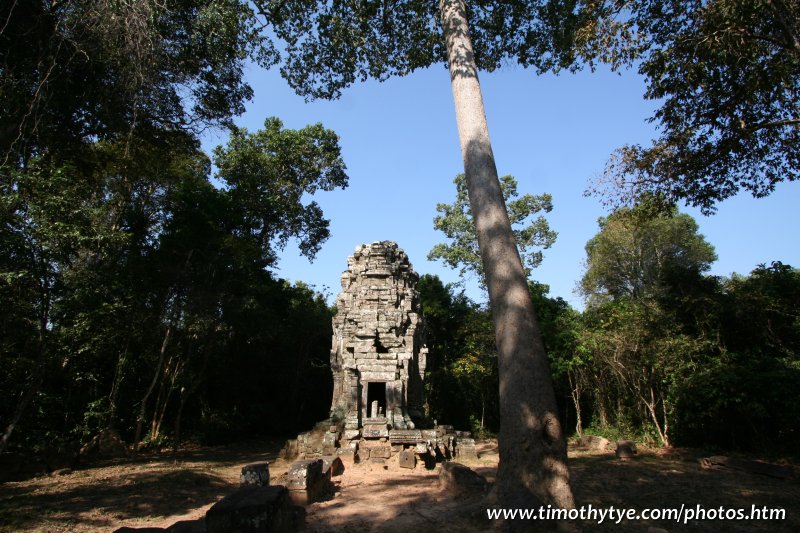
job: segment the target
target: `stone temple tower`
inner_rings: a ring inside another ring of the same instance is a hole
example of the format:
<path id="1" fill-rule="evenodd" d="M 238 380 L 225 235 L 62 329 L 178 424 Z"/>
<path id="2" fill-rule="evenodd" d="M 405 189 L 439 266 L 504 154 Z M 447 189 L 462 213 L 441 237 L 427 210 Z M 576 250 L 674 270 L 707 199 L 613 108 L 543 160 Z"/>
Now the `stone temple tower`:
<path id="1" fill-rule="evenodd" d="M 343 421 L 346 433 L 362 430 L 365 437 L 372 432 L 383 435 L 388 430 L 414 429 L 414 421 L 421 419 L 424 400 L 423 380 L 426 364 L 427 349 L 424 345 L 421 317 L 419 313 L 419 295 L 415 288 L 419 277 L 414 271 L 404 251 L 392 240 L 357 246 L 354 254 L 348 258 L 348 268 L 341 276 L 342 290 L 337 299 L 337 313 L 333 320 L 333 335 L 331 358 L 334 386 L 330 416 Z"/>

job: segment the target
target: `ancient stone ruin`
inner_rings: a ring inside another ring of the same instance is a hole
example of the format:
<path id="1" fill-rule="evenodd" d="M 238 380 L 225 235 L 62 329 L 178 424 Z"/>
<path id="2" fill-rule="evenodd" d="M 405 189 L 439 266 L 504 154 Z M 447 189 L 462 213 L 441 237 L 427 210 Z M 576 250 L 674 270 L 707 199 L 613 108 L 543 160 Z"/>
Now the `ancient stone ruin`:
<path id="1" fill-rule="evenodd" d="M 390 240 L 359 246 L 348 260 L 348 268 L 342 275 L 342 290 L 337 299 L 337 312 L 333 320 L 333 339 L 330 359 L 334 386 L 330 417 L 286 444 L 280 455 L 292 462 L 287 472 L 280 477 L 281 485 L 270 486 L 270 472 L 268 463 L 255 463 L 242 468 L 240 488 L 213 505 L 206 513 L 205 524 L 207 532 L 295 530 L 299 519 L 295 506 L 303 506 L 332 496 L 331 479 L 356 463 L 384 464 L 395 457 L 398 467 L 413 469 L 420 463 L 431 469 L 437 462 L 452 459 L 477 459 L 475 443 L 469 432 L 454 431 L 453 427 L 425 420 L 423 409 L 425 372 L 427 352 L 416 284 L 418 279 L 404 251 Z M 485 490 L 485 480 L 464 466 L 452 464 L 442 470 L 443 486 L 453 490 L 467 486 Z"/>
<path id="2" fill-rule="evenodd" d="M 344 421 L 346 435 L 354 436 L 359 429 L 387 436 L 387 429 L 413 429 L 423 413 L 423 386 L 427 349 L 424 345 L 418 294 L 415 288 L 418 279 L 404 251 L 390 240 L 357 247 L 353 255 L 348 258 L 348 270 L 341 275 L 342 290 L 337 299 L 337 313 L 333 320 L 333 337 L 331 355 L 334 389 L 330 416 Z"/>
<path id="3" fill-rule="evenodd" d="M 337 299 L 337 313 L 333 320 L 331 359 L 334 389 L 329 419 L 319 423 L 314 430 L 300 434 L 297 440 L 289 441 L 284 451 L 286 457 L 308 459 L 339 456 L 347 463 L 368 461 L 381 463 L 398 453 L 400 465 L 413 468 L 419 458 L 427 464 L 443 459 L 476 457 L 474 441 L 468 432 L 455 432 L 452 427 L 428 422 L 423 417 L 425 371 L 427 352 L 416 284 L 419 278 L 404 251 L 391 241 L 382 241 L 356 247 L 354 254 L 348 258 L 348 268 L 341 276 L 342 290 Z"/>

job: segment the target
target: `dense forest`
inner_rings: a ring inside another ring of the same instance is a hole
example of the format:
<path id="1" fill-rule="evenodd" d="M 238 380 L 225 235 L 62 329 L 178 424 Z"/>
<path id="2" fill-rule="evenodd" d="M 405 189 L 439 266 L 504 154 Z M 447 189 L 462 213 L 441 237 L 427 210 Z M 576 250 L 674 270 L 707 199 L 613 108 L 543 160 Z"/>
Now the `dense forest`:
<path id="1" fill-rule="evenodd" d="M 296 84 L 327 85 L 335 93 L 358 78 L 400 75 L 444 58 L 441 45 L 411 50 L 407 64 L 368 39 L 379 51 L 358 60 L 381 68 L 343 61 L 344 74 L 333 78 L 317 63 L 336 54 L 306 54 L 315 41 L 292 41 L 293 31 L 307 32 L 301 14 L 258 11 L 266 4 L 233 1 L 135 2 L 10 2 L 0 8 L 0 426 L 0 448 L 33 452 L 65 442 L 84 442 L 109 429 L 133 447 L 175 445 L 188 438 L 215 443 L 265 434 L 290 435 L 326 416 L 331 392 L 329 357 L 332 312 L 323 296 L 301 283 L 291 285 L 273 273 L 278 254 L 292 238 L 311 259 L 328 237 L 328 222 L 312 195 L 348 186 L 336 134 L 319 124 L 293 131 L 271 117 L 257 133 L 236 128 L 232 121 L 253 94 L 242 75 L 245 63 L 274 67 L 280 57 L 264 26 L 270 21 L 289 44 L 289 78 Z M 706 274 L 716 255 L 691 218 L 674 208 L 680 195 L 707 209 L 736 191 L 735 182 L 764 196 L 780 181 L 796 179 L 796 119 L 766 122 L 768 113 L 745 98 L 723 105 L 756 113 L 714 150 L 732 152 L 711 162 L 701 160 L 708 143 L 697 148 L 695 117 L 715 115 L 716 100 L 700 111 L 682 108 L 691 80 L 727 92 L 698 73 L 687 78 L 668 60 L 687 56 L 663 54 L 654 46 L 646 50 L 629 47 L 607 53 L 619 64 L 646 52 L 642 69 L 657 85 L 648 96 L 667 99 L 665 138 L 654 148 L 626 147 L 606 174 L 628 173 L 645 178 L 679 169 L 680 181 L 666 191 L 655 188 L 610 212 L 587 247 L 587 268 L 581 284 L 587 307 L 580 312 L 533 281 L 529 286 L 550 363 L 563 424 L 576 430 L 636 438 L 662 445 L 686 445 L 741 449 L 797 450 L 800 442 L 800 271 L 778 261 L 755 266 L 749 275 L 720 278 Z M 433 276 L 423 276 L 419 284 L 431 358 L 427 400 L 430 418 L 485 433 L 499 431 L 498 360 L 491 310 Z M 503 16 L 477 13 L 475 32 L 480 68 L 491 68 L 506 59 Z M 535 66 L 543 71 L 577 62 L 568 45 L 580 45 L 586 57 L 602 56 L 597 46 L 614 35 L 572 42 L 564 36 L 589 19 L 585 13 L 559 28 L 558 54 Z M 775 105 L 796 106 L 796 36 L 792 54 L 776 54 L 767 67 L 781 75 L 754 77 L 788 88 Z M 749 175 L 727 179 L 718 164 L 742 169 L 752 155 L 771 165 L 761 181 Z M 200 149 L 200 136 L 206 128 L 227 128 L 231 140 L 208 155 Z M 645 9 L 632 20 L 661 38 L 659 46 L 670 47 L 669 32 Z M 538 234 L 516 234 L 522 244 L 546 247 L 556 236 L 544 225 Z M 759 59 L 759 51 L 736 46 L 721 55 L 720 64 L 743 66 L 737 51 Z M 681 32 L 714 31 L 687 18 L 675 21 Z M 549 198 L 543 197 L 516 206 L 549 210 Z M 542 50 L 514 50 L 526 67 Z M 704 171 L 724 179 L 693 188 Z M 340 28 L 339 46 L 360 35 Z M 534 251 L 524 265 L 533 268 L 543 258 Z M 394 12 L 412 29 L 429 31 L 430 25 L 410 23 Z M 474 249 L 471 270 L 481 271 Z"/>
<path id="2" fill-rule="evenodd" d="M 563 298 L 548 296 L 549 287 L 531 281 L 530 290 L 539 318 L 557 392 L 562 419 L 577 435 L 586 432 L 617 438 L 634 438 L 656 446 L 681 445 L 733 450 L 794 451 L 800 444 L 800 411 L 795 401 L 800 383 L 800 270 L 777 261 L 756 266 L 751 273 L 724 278 L 704 274 L 716 258 L 713 246 L 697 233 L 696 221 L 672 207 L 665 208 L 644 202 L 634 209 L 620 208 L 600 221 L 600 232 L 586 244 L 587 267 L 580 286 L 587 303 L 582 312 L 571 307 Z M 431 375 L 430 405 L 434 416 L 480 432 L 494 432 L 498 429 L 497 371 L 490 311 L 471 301 L 455 286 L 444 286 L 437 277 L 424 276 L 420 285 L 434 364 Z"/>

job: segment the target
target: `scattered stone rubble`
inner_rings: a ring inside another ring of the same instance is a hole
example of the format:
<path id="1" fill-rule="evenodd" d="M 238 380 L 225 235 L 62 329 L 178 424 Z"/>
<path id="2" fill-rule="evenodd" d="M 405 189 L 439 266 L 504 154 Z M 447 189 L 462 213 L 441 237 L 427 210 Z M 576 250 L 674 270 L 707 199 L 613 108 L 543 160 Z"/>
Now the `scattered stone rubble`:
<path id="1" fill-rule="evenodd" d="M 428 351 L 425 345 L 424 330 L 416 287 L 419 278 L 404 251 L 392 240 L 357 246 L 348 260 L 348 268 L 341 276 L 342 290 L 337 299 L 337 312 L 333 320 L 331 359 L 334 387 L 329 419 L 321 422 L 313 429 L 288 442 L 282 453 L 287 458 L 311 459 L 338 456 L 344 464 L 367 461 L 381 463 L 402 451 L 402 465 L 416 464 L 418 458 L 427 465 L 437 461 L 454 459 L 477 459 L 475 443 L 469 432 L 456 431 L 448 425 L 426 424 L 423 414 L 424 394 L 424 377 Z M 407 456 L 414 453 L 413 462 Z"/>

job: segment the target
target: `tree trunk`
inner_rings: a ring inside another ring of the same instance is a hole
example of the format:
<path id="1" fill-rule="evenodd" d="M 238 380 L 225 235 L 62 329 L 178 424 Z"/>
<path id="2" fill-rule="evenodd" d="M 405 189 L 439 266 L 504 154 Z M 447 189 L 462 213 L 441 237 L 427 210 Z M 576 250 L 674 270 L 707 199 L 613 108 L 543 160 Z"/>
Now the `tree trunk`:
<path id="1" fill-rule="evenodd" d="M 475 60 L 469 35 L 465 6 L 462 0 L 441 0 L 440 9 L 447 49 L 456 116 L 471 210 L 475 224 L 495 328 L 499 367 L 501 425 L 498 439 L 500 459 L 494 495 L 500 503 L 517 507 L 550 504 L 563 508 L 573 508 L 574 504 L 566 461 L 566 445 L 559 418 L 549 367 L 529 292 L 526 277 L 514 239 L 493 158 Z"/>
<path id="2" fill-rule="evenodd" d="M 174 437 L 173 451 L 177 451 L 181 440 L 181 432 L 182 414 L 190 396 L 196 391 L 203 379 L 207 366 L 211 351 L 207 348 L 204 353 L 200 369 L 195 378 L 187 386 L 181 387 L 180 394 L 180 401 L 174 424 Z M 194 349 L 194 344 L 190 342 L 185 364 L 187 365 L 192 356 Z"/>
<path id="3" fill-rule="evenodd" d="M 482 433 L 484 431 L 485 411 L 485 404 L 486 406 L 485 398 L 483 394 L 481 394 L 481 410 L 480 429 Z"/>
<path id="4" fill-rule="evenodd" d="M 671 447 L 668 432 L 669 428 L 667 418 L 667 411 L 666 404 L 663 403 L 663 394 L 660 394 L 663 410 L 664 418 L 663 423 L 658 419 L 657 410 L 657 403 L 654 391 L 651 385 L 649 392 L 650 396 L 650 401 L 647 401 L 643 395 L 639 395 L 643 403 L 644 403 L 661 441 L 663 447 Z"/>
<path id="5" fill-rule="evenodd" d="M 147 403 L 156 385 L 161 374 L 165 355 L 170 339 L 172 332 L 172 323 L 170 322 L 167 327 L 159 354 L 159 360 L 152 380 L 146 392 L 141 401 L 139 413 L 137 419 L 137 424 L 134 439 L 133 448 L 134 452 L 138 451 L 139 442 L 142 436 L 142 431 L 147 408 Z"/>
<path id="6" fill-rule="evenodd" d="M 578 436 L 582 436 L 582 415 L 580 402 L 582 393 L 582 390 L 579 377 L 577 376 L 573 377 L 572 371 L 568 371 L 567 373 L 571 391 L 571 395 L 574 405 L 576 413 L 576 432 Z"/>
<path id="7" fill-rule="evenodd" d="M 174 452 L 178 451 L 181 439 L 181 426 L 182 414 L 190 393 L 185 387 L 182 387 L 180 393 L 180 399 L 173 430 L 173 450 Z"/>
<path id="8" fill-rule="evenodd" d="M 111 389 L 109 396 L 109 408 L 107 413 L 107 417 L 105 425 L 106 429 L 112 430 L 116 429 L 116 420 L 118 409 L 118 405 L 119 391 L 124 377 L 124 373 L 130 341 L 130 336 L 128 336 L 124 349 L 119 354 Z"/>

